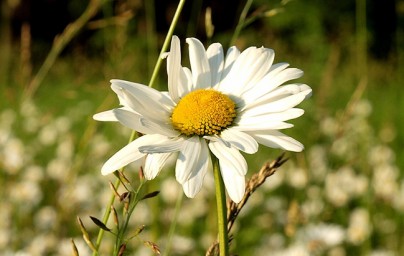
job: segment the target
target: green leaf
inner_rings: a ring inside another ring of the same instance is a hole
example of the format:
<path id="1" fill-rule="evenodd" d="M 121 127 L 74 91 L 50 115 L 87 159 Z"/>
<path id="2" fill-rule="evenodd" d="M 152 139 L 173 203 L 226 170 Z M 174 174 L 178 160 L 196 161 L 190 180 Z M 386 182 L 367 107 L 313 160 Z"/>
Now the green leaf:
<path id="1" fill-rule="evenodd" d="M 150 198 L 157 196 L 160 192 L 161 191 L 155 191 L 150 193 L 149 193 L 142 197 L 141 200 L 147 199 Z"/>
<path id="2" fill-rule="evenodd" d="M 92 216 L 90 216 L 91 219 L 97 226 L 106 231 L 109 231 L 110 233 L 111 229 L 110 229 L 100 220 Z"/>

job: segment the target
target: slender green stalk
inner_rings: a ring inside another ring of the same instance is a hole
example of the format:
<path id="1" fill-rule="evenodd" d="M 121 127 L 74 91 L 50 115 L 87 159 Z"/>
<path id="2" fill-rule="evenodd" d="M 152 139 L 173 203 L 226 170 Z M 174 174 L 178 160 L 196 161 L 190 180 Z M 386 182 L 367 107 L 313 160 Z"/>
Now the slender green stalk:
<path id="1" fill-rule="evenodd" d="M 153 87 L 154 84 L 163 59 L 161 57 L 162 54 L 167 51 L 171 38 L 174 32 L 175 27 L 177 23 L 181 12 L 185 3 L 185 0 L 181 0 L 179 3 L 173 18 L 173 20 L 168 31 L 164 42 L 158 59 L 149 84 L 150 87 Z"/>
<path id="2" fill-rule="evenodd" d="M 245 24 L 246 17 L 250 8 L 252 4 L 253 0 L 248 0 L 245 5 L 240 15 L 240 17 L 234 33 L 230 41 L 230 45 L 234 45 L 234 44 L 240 33 L 243 28 L 244 28 Z"/>
<path id="3" fill-rule="evenodd" d="M 218 227 L 219 239 L 219 244 L 220 256 L 228 256 L 229 254 L 228 240 L 227 221 L 227 212 L 226 199 L 225 188 L 222 176 L 221 176 L 219 164 L 218 159 L 212 154 L 214 176 L 215 182 L 215 186 L 217 206 Z"/>
<path id="4" fill-rule="evenodd" d="M 108 220 L 111 212 L 111 207 L 113 204 L 115 200 L 116 196 L 114 193 L 112 193 L 109 201 L 106 208 L 102 221 L 103 223 L 107 223 Z M 102 241 L 104 233 L 104 230 L 100 228 L 99 231 L 96 242 L 95 247 L 97 250 L 93 252 L 92 256 L 95 256 L 99 255 L 98 250 Z M 132 131 L 129 141 L 129 143 L 135 139 L 136 137 L 136 131 Z M 117 178 L 115 182 L 114 186 L 117 190 L 121 183 L 121 182 L 119 178 Z M 122 172 L 124 169 L 123 167 L 120 171 Z"/>
<path id="5" fill-rule="evenodd" d="M 162 58 L 160 58 L 161 54 L 167 51 L 169 43 L 173 34 L 174 30 L 179 18 L 179 16 L 184 6 L 185 0 L 181 0 L 178 6 L 172 22 L 170 26 L 169 30 L 166 36 L 163 46 L 161 50 L 160 55 L 157 61 L 151 78 L 149 83 L 149 87 L 153 87 L 155 81 L 162 62 Z M 111 212 L 111 207 L 115 200 L 115 195 L 113 192 L 110 199 L 103 217 L 103 223 L 107 223 Z M 98 250 L 103 239 L 104 230 L 100 228 L 98 235 L 96 243 L 96 247 L 97 251 L 93 252 L 92 256 L 99 256 Z M 136 131 L 132 131 L 129 141 L 129 143 L 136 138 Z M 116 189 L 120 186 L 121 182 L 118 178 L 114 184 Z M 128 213 L 128 219 L 131 214 Z M 119 171 L 123 171 L 123 167 L 122 169 Z"/>
<path id="6" fill-rule="evenodd" d="M 123 243 L 126 243 L 125 238 L 124 236 L 128 226 L 130 219 L 131 216 L 136 206 L 140 200 L 139 195 L 140 191 L 145 183 L 146 183 L 146 180 L 142 180 L 139 185 L 139 186 L 136 191 L 130 193 L 133 195 L 133 198 L 130 198 L 130 203 L 128 211 L 124 222 L 121 228 L 119 228 L 119 233 L 118 231 L 115 247 L 114 255 L 118 255 L 120 247 Z"/>
<path id="7" fill-rule="evenodd" d="M 170 226 L 167 243 L 166 242 L 166 247 L 164 251 L 163 256 L 167 256 L 170 255 L 171 245 L 172 245 L 172 241 L 174 234 L 176 226 L 178 220 L 179 214 L 183 200 L 183 196 L 184 194 L 182 190 L 180 190 L 179 193 L 176 203 L 174 217 Z"/>
<path id="8" fill-rule="evenodd" d="M 367 76 L 367 56 L 366 52 L 367 46 L 367 33 L 366 24 L 367 20 L 366 13 L 366 0 L 356 0 L 356 45 L 357 71 L 359 80 Z"/>

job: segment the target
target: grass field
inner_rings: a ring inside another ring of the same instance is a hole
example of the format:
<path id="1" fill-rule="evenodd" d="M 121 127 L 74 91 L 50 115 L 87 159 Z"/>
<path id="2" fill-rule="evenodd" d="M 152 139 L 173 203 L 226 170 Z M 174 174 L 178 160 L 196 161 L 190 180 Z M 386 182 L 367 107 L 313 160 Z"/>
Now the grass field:
<path id="1" fill-rule="evenodd" d="M 276 50 L 275 62 L 287 62 L 306 73 L 298 81 L 312 86 L 313 96 L 299 105 L 306 113 L 292 122 L 295 127 L 284 132 L 306 145 L 302 153 L 286 152 L 287 162 L 254 193 L 238 218 L 232 231 L 231 253 L 239 255 L 351 255 L 396 256 L 404 254 L 404 122 L 403 82 L 404 32 L 398 26 L 394 38 L 396 47 L 385 59 L 377 59 L 368 50 L 373 38 L 366 25 L 365 1 L 357 0 L 352 12 L 331 12 L 340 18 L 331 30 L 325 27 L 327 7 L 319 3 L 310 5 L 305 1 L 277 2 L 279 1 L 254 1 L 247 16 L 253 22 L 241 30 L 235 43 L 241 50 L 251 46 L 262 46 Z M 75 243 L 81 255 L 92 255 L 83 238 L 76 217 L 80 216 L 94 244 L 99 230 L 88 216 L 94 216 L 101 219 L 112 193 L 108 183 L 116 181 L 114 175 L 102 176 L 100 170 L 103 163 L 115 152 L 128 142 L 132 131 L 115 123 L 101 123 L 92 119 L 92 114 L 116 107 L 118 102 L 108 80 L 116 78 L 147 84 L 149 80 L 166 32 L 157 32 L 152 25 L 157 21 L 143 1 L 122 1 L 117 4 L 101 3 L 95 11 L 102 14 L 85 23 L 79 33 L 66 43 L 64 50 L 57 54 L 35 91 L 30 86 L 51 48 L 50 42 L 37 42 L 27 31 L 12 42 L 9 27 L 2 25 L 0 82 L 0 255 L 72 255 L 71 238 Z M 208 177 L 202 190 L 194 200 L 183 197 L 181 187 L 175 180 L 172 167 L 167 167 L 156 179 L 146 183 L 142 193 L 160 190 L 159 196 L 138 203 L 130 221 L 129 234 L 145 224 L 144 231 L 128 243 L 127 255 L 154 255 L 146 241 L 151 241 L 159 246 L 163 255 L 203 255 L 216 238 L 217 231 L 213 177 Z M 183 10 L 183 16 L 174 32 L 184 44 L 185 37 L 199 36 L 204 43 L 221 42 L 226 48 L 237 26 L 216 31 L 210 39 L 203 33 L 204 6 L 196 1 L 192 8 Z M 259 154 L 245 155 L 249 165 L 248 178 L 259 170 L 264 163 L 276 159 L 284 151 L 260 146 Z M 101 246 L 100 255 L 111 255 L 115 237 L 106 233 Z M 167 77 L 164 61 L 154 88 L 167 91 Z M 138 183 L 138 165 L 130 165 L 125 172 L 131 181 Z M 398 18 L 403 18 L 402 1 L 396 1 Z M 233 15 L 236 22 L 244 5 L 240 5 Z M 174 235 L 168 234 L 172 223 L 176 223 Z M 120 212 L 122 205 L 115 201 L 115 206 Z M 114 226 L 112 217 L 106 226 Z M 183 65 L 188 62 L 184 56 Z"/>

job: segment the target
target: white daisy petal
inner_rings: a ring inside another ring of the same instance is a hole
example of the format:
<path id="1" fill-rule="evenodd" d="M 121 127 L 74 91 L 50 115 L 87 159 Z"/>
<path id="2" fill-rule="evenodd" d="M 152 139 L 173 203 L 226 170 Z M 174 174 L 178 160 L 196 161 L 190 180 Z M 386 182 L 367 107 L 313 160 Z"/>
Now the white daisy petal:
<path id="1" fill-rule="evenodd" d="M 112 79 L 111 82 L 111 86 L 120 90 L 124 89 L 123 92 L 127 92 L 131 95 L 131 99 L 135 100 L 137 104 L 139 104 L 147 109 L 147 107 L 151 106 L 153 107 L 148 109 L 149 113 L 151 111 L 159 113 L 166 113 L 170 114 L 175 105 L 172 99 L 171 99 L 161 92 L 147 86 L 141 84 L 129 82 L 128 81 Z M 138 112 L 136 108 L 132 108 L 134 109 Z"/>
<path id="2" fill-rule="evenodd" d="M 184 184 L 188 180 L 191 175 L 192 171 L 197 165 L 202 146 L 199 137 L 195 136 L 189 138 L 182 143 L 183 146 L 179 152 L 176 164 L 176 168 L 175 172 L 177 181 L 181 184 Z"/>
<path id="3" fill-rule="evenodd" d="M 288 123 L 279 121 L 267 122 L 263 122 L 261 119 L 261 122 L 253 123 L 249 123 L 244 125 L 240 125 L 236 127 L 234 127 L 235 130 L 244 131 L 251 131 L 264 130 L 273 129 L 271 130 L 278 129 L 285 129 L 293 127 L 295 125 Z"/>
<path id="4" fill-rule="evenodd" d="M 112 112 L 116 120 L 118 121 L 125 126 L 129 128 L 137 131 L 144 134 L 149 134 L 153 133 L 153 132 L 149 130 L 140 123 L 140 118 L 141 120 L 142 116 L 134 112 L 121 109 L 113 109 Z"/>
<path id="5" fill-rule="evenodd" d="M 233 128 L 230 128 L 223 131 L 222 132 L 220 136 L 224 140 L 231 143 L 231 145 L 240 150 L 249 154 L 257 153 L 258 149 L 258 144 L 255 139 L 246 133 L 237 130 Z"/>
<path id="6" fill-rule="evenodd" d="M 245 193 L 245 179 L 244 175 L 239 175 L 236 173 L 228 166 L 223 163 L 219 163 L 224 183 L 228 194 L 231 200 L 236 203 L 239 203 L 242 199 Z"/>
<path id="7" fill-rule="evenodd" d="M 178 86 L 179 90 L 179 97 L 181 98 L 193 90 L 192 74 L 189 68 L 185 67 L 182 67 L 180 78 L 180 86 Z"/>
<path id="8" fill-rule="evenodd" d="M 212 141 L 209 143 L 209 147 L 213 154 L 218 158 L 220 163 L 227 167 L 227 169 L 230 169 L 235 172 L 239 175 L 245 175 L 247 171 L 247 163 L 245 159 L 241 154 L 238 149 L 237 149 L 233 147 L 228 147 L 220 141 L 216 142 Z"/>
<path id="9" fill-rule="evenodd" d="M 172 127 L 171 123 L 168 123 L 168 121 L 157 121 L 149 120 L 145 118 L 142 118 L 138 121 L 145 127 L 149 129 L 155 133 L 161 134 L 166 136 L 173 137 L 180 135 L 180 133 Z"/>
<path id="10" fill-rule="evenodd" d="M 222 45 L 218 43 L 214 43 L 208 47 L 206 54 L 207 54 L 208 59 L 210 67 L 211 77 L 211 86 L 214 87 L 219 84 L 219 83 L 221 79 L 224 66 L 224 55 Z"/>
<path id="11" fill-rule="evenodd" d="M 250 67 L 250 76 L 249 76 L 245 78 L 246 84 L 245 88 L 242 89 L 241 93 L 247 91 L 256 85 L 268 72 L 273 62 L 274 58 L 275 55 L 273 50 L 265 48 L 261 47 L 263 48 L 258 49 L 257 53 L 258 57 L 255 61 L 253 66 Z"/>
<path id="12" fill-rule="evenodd" d="M 155 143 L 167 137 L 163 136 L 154 134 L 156 135 L 145 135 L 133 141 L 124 147 L 112 156 L 103 166 L 101 170 L 101 174 L 105 175 L 109 174 L 121 168 L 126 165 L 139 159 L 146 155 L 138 150 L 140 146 L 146 145 L 150 143 Z"/>
<path id="13" fill-rule="evenodd" d="M 184 192 L 185 193 L 187 197 L 192 198 L 199 192 L 202 187 L 203 181 L 206 174 L 211 167 L 211 161 L 209 151 L 206 142 L 202 138 L 201 143 L 201 152 L 197 163 L 190 176 L 188 180 L 182 184 Z"/>
<path id="14" fill-rule="evenodd" d="M 145 153 L 151 154 L 158 153 L 167 153 L 182 150 L 183 145 L 185 140 L 181 137 L 173 138 L 169 138 L 165 136 L 163 137 L 162 137 L 160 141 L 154 143 L 150 143 L 147 145 L 142 145 L 139 149 L 140 152 Z"/>
<path id="15" fill-rule="evenodd" d="M 249 102 L 251 103 L 246 104 L 244 108 L 240 109 L 242 111 L 248 109 L 250 109 L 256 106 L 265 104 L 267 103 L 276 101 L 286 97 L 300 93 L 305 94 L 305 99 L 309 97 L 310 94 L 311 96 L 311 88 L 304 84 L 290 84 L 279 87 L 271 92 L 256 98 L 254 102 Z"/>
<path id="16" fill-rule="evenodd" d="M 166 110 L 162 108 L 156 107 L 158 108 L 154 107 L 160 105 L 156 102 L 152 100 L 148 101 L 149 100 L 142 100 L 137 97 L 135 97 L 128 91 L 124 88 L 122 88 L 122 96 L 126 103 L 130 108 L 135 110 L 140 114 L 149 118 L 150 119 L 157 119 L 161 116 L 168 118 L 169 116 L 169 111 Z"/>
<path id="17" fill-rule="evenodd" d="M 304 73 L 299 69 L 293 68 L 281 69 L 289 64 L 286 63 L 271 71 L 266 75 L 257 83 L 249 90 L 244 93 L 242 97 L 244 101 L 242 105 L 238 104 L 240 108 L 243 109 L 247 106 L 252 103 L 256 103 L 258 99 L 266 95 L 272 91 L 285 82 L 301 77 Z"/>
<path id="18" fill-rule="evenodd" d="M 221 83 L 220 88 L 223 91 L 229 94 L 236 95 L 240 95 L 246 90 L 256 83 L 267 73 L 270 68 L 273 61 L 274 55 L 271 49 L 251 47 L 241 53 L 234 64 L 229 74 L 225 77 Z"/>
<path id="19" fill-rule="evenodd" d="M 225 61 L 224 72 L 223 70 L 222 78 L 227 76 L 231 70 L 235 62 L 240 55 L 240 51 L 234 46 L 233 46 L 229 48 L 226 54 Z"/>
<path id="20" fill-rule="evenodd" d="M 301 152 L 304 148 L 303 144 L 296 140 L 278 131 L 272 130 L 274 131 L 265 131 L 250 133 L 249 134 L 261 144 L 273 148 L 279 148 L 290 151 L 297 152 Z"/>
<path id="21" fill-rule="evenodd" d="M 180 91 L 179 85 L 181 85 L 180 81 L 181 69 L 182 69 L 181 64 L 181 51 L 179 38 L 177 36 L 173 36 L 171 41 L 171 45 L 170 52 L 168 55 L 167 60 L 168 85 L 168 90 L 170 94 L 171 98 L 174 102 L 178 102 L 180 95 L 179 91 Z"/>
<path id="22" fill-rule="evenodd" d="M 187 38 L 186 41 L 189 45 L 189 54 L 190 62 L 193 78 L 193 83 L 194 89 L 203 89 L 211 87 L 211 79 L 210 68 L 205 49 L 202 43 L 198 39 L 194 38 Z"/>
<path id="23" fill-rule="evenodd" d="M 292 108 L 285 111 L 274 113 L 270 113 L 259 115 L 252 115 L 251 116 L 252 112 L 245 111 L 238 116 L 234 122 L 235 123 L 235 127 L 248 125 L 261 122 L 271 122 L 284 121 L 297 118 L 304 114 L 304 110 L 297 108 Z"/>
<path id="24" fill-rule="evenodd" d="M 109 110 L 107 111 L 101 112 L 94 115 L 93 114 L 93 119 L 99 121 L 118 121 L 113 112 L 113 110 Z"/>
<path id="25" fill-rule="evenodd" d="M 290 64 L 285 62 L 281 62 L 279 63 L 273 64 L 270 69 L 268 73 L 271 73 L 276 74 L 287 68 Z"/>
<path id="26" fill-rule="evenodd" d="M 162 121 L 158 122 L 146 119 L 138 114 L 133 112 L 121 109 L 114 109 L 113 112 L 117 120 L 124 125 L 132 129 L 144 134 L 161 134 L 169 137 L 173 137 L 179 135 L 179 132 L 173 129 L 171 124 L 162 122 Z"/>
<path id="27" fill-rule="evenodd" d="M 217 135 L 209 136 L 205 135 L 207 136 L 203 136 L 203 138 L 214 142 L 219 142 L 223 144 L 227 147 L 231 147 L 232 145 L 231 143 L 225 140 Z"/>
<path id="28" fill-rule="evenodd" d="M 259 105 L 250 109 L 246 110 L 243 115 L 250 116 L 254 116 L 263 115 L 271 113 L 282 112 L 294 107 L 302 102 L 306 97 L 306 96 L 309 92 L 305 91 L 297 94 L 282 98 L 278 100 Z"/>
<path id="29" fill-rule="evenodd" d="M 143 170 L 145 178 L 148 180 L 151 180 L 155 178 L 159 173 L 166 162 L 173 153 L 157 153 L 153 154 L 149 154 L 146 156 L 146 160 L 144 166 L 144 170 Z"/>

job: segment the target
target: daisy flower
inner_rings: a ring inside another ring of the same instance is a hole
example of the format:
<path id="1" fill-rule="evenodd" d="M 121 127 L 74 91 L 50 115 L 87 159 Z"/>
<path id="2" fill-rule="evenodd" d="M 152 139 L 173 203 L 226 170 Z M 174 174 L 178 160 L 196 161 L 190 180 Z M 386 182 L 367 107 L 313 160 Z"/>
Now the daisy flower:
<path id="1" fill-rule="evenodd" d="M 168 92 L 161 92 L 142 84 L 119 80 L 111 80 L 111 88 L 119 97 L 120 107 L 94 115 L 94 120 L 105 121 L 117 121 L 123 125 L 144 134 L 114 154 L 103 166 L 101 171 L 104 176 L 145 156 L 144 171 L 145 178 L 150 180 L 157 176 L 167 160 L 175 153 L 176 159 L 175 176 L 187 196 L 192 198 L 200 191 L 205 175 L 212 170 L 211 154 L 217 157 L 227 193 L 234 202 L 239 202 L 245 193 L 245 177 L 248 167 L 245 159 L 240 151 L 249 154 L 257 153 L 259 143 L 265 146 L 298 152 L 304 148 L 301 143 L 279 131 L 294 126 L 284 121 L 302 116 L 304 111 L 295 107 L 311 94 L 312 89 L 308 85 L 296 83 L 281 85 L 287 81 L 301 77 L 304 71 L 294 68 L 288 68 L 289 64 L 285 63 L 273 64 L 274 54 L 273 49 L 252 47 L 241 52 L 234 46 L 228 49 L 226 56 L 220 43 L 211 44 L 206 50 L 198 39 L 188 37 L 186 41 L 189 46 L 190 69 L 181 65 L 181 51 L 179 38 L 173 35 L 170 50 L 167 54 Z"/>

